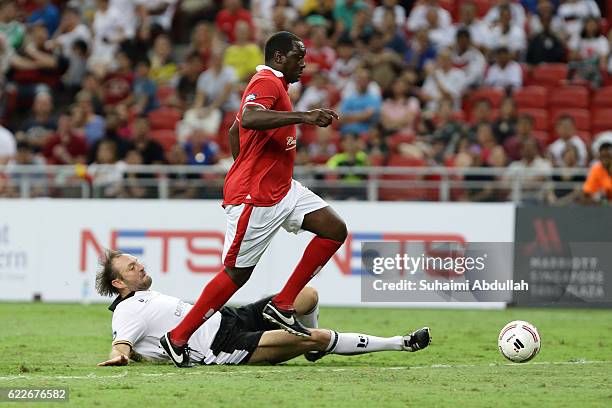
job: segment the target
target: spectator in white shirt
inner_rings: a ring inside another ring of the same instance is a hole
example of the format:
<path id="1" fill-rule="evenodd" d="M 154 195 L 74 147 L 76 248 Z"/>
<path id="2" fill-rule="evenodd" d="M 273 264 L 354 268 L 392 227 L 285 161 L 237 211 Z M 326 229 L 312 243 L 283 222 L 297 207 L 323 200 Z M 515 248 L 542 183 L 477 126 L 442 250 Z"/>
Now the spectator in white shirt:
<path id="1" fill-rule="evenodd" d="M 526 47 L 526 37 L 523 26 L 518 26 L 513 24 L 511 18 L 510 8 L 506 6 L 499 7 L 499 19 L 497 25 L 491 30 L 491 37 L 489 45 L 490 49 L 494 50 L 500 47 L 507 47 L 517 57 L 525 51 Z"/>
<path id="2" fill-rule="evenodd" d="M 7 129 L 0 125 L 0 165 L 4 165 L 8 163 L 12 159 L 13 159 L 16 153 L 16 141 L 14 135 Z"/>
<path id="3" fill-rule="evenodd" d="M 466 76 L 462 70 L 453 66 L 452 55 L 452 51 L 448 49 L 443 49 L 438 53 L 435 64 L 427 64 L 425 68 L 427 76 L 425 81 L 421 90 L 421 98 L 427 102 L 426 109 L 430 111 L 436 111 L 438 102 L 443 98 L 450 98 L 453 100 L 455 107 L 458 107 L 462 96 L 467 84 Z"/>
<path id="4" fill-rule="evenodd" d="M 92 25 L 94 37 L 93 42 L 93 49 L 88 64 L 101 75 L 105 74 L 107 67 L 113 62 L 114 56 L 119 44 L 126 38 L 126 33 L 121 14 L 117 9 L 109 8 L 109 0 L 97 0 L 97 6 Z"/>
<path id="5" fill-rule="evenodd" d="M 307 111 L 312 109 L 326 107 L 324 108 L 329 108 L 329 101 L 330 93 L 328 87 L 328 81 L 327 74 L 323 71 L 316 71 L 313 75 L 309 85 L 302 95 L 296 106 L 296 110 L 301 111 Z"/>
<path id="6" fill-rule="evenodd" d="M 412 10 L 408 18 L 407 27 L 409 31 L 414 32 L 420 29 L 429 28 L 427 19 L 426 18 L 427 11 L 432 7 L 438 15 L 438 24 L 443 27 L 450 27 L 452 22 L 451 16 L 449 12 L 438 5 L 438 0 L 423 0 L 423 2 L 415 6 Z"/>
<path id="7" fill-rule="evenodd" d="M 501 13 L 502 9 L 508 8 L 511 13 L 511 21 L 512 25 L 521 27 L 525 27 L 526 17 L 525 10 L 521 4 L 513 2 L 512 0 L 499 0 L 497 5 L 489 9 L 488 13 L 485 15 L 484 20 L 488 25 L 493 25 L 499 20 Z"/>
<path id="8" fill-rule="evenodd" d="M 579 38 L 572 38 L 569 43 L 570 53 L 570 61 L 569 68 L 574 76 L 589 81 L 593 88 L 599 88 L 603 80 L 601 72 L 607 70 L 608 57 L 610 53 L 610 46 L 606 37 L 601 35 L 599 19 L 592 17 L 588 17 L 584 23 L 584 28 Z"/>
<path id="9" fill-rule="evenodd" d="M 404 7 L 397 4 L 399 0 L 383 0 L 381 5 L 375 8 L 372 19 L 374 26 L 381 30 L 384 30 L 384 15 L 386 10 L 392 10 L 394 14 L 396 26 L 403 27 L 406 22 L 406 16 Z"/>
<path id="10" fill-rule="evenodd" d="M 466 28 L 461 28 L 457 30 L 456 39 L 456 45 L 453 50 L 453 64 L 457 67 L 462 69 L 466 77 L 467 86 L 477 86 L 482 82 L 487 65 L 484 55 L 472 45 L 471 40 L 470 31 Z"/>
<path id="11" fill-rule="evenodd" d="M 78 39 L 84 42 L 89 46 L 91 42 L 91 33 L 87 25 L 82 23 L 80 13 L 78 9 L 69 7 L 64 10 L 60 24 L 49 44 L 54 48 L 60 48 L 62 53 L 65 57 L 70 59 L 72 56 L 72 51 L 74 44 Z"/>
<path id="12" fill-rule="evenodd" d="M 496 50 L 496 63 L 489 68 L 485 80 L 485 84 L 489 86 L 505 89 L 516 89 L 522 87 L 522 70 L 520 64 L 513 60 L 510 52 L 507 47 L 502 47 Z"/>
<path id="13" fill-rule="evenodd" d="M 588 153 L 585 145 L 582 139 L 576 135 L 576 131 L 574 119 L 570 116 L 564 115 L 557 120 L 555 127 L 558 139 L 549 146 L 548 151 L 549 156 L 556 166 L 562 166 L 562 156 L 567 144 L 570 144 L 575 146 L 578 152 L 578 166 L 585 166 L 587 162 Z"/>
<path id="14" fill-rule="evenodd" d="M 136 0 L 137 4 L 145 7 L 152 23 L 158 25 L 166 32 L 171 30 L 172 23 L 178 0 Z"/>
<path id="15" fill-rule="evenodd" d="M 135 36 L 137 27 L 139 23 L 138 14 L 138 8 L 141 7 L 138 0 L 109 0 L 109 8 L 116 10 L 121 17 L 121 21 L 120 23 L 123 28 L 126 38 L 130 39 Z"/>
<path id="16" fill-rule="evenodd" d="M 588 17 L 601 17 L 601 13 L 596 2 L 592 0 L 566 0 L 558 7 L 557 12 L 558 16 L 562 19 L 565 25 L 565 29 L 571 38 L 578 38 L 583 28 L 583 21 Z"/>
<path id="17" fill-rule="evenodd" d="M 602 63 L 602 68 L 605 68 L 605 63 L 607 61 L 610 50 L 608 40 L 601 34 L 599 18 L 589 17 L 584 21 L 584 28 L 579 38 L 571 39 L 569 43 L 569 47 L 572 55 L 572 59 L 578 60 L 597 59 Z"/>
<path id="18" fill-rule="evenodd" d="M 438 14 L 435 9 L 431 8 L 427 10 L 427 11 L 425 16 L 428 24 L 428 34 L 430 41 L 434 44 L 436 48 L 444 48 L 452 46 L 454 42 L 453 30 L 453 26 L 443 25 L 440 24 Z"/>
<path id="19" fill-rule="evenodd" d="M 552 168 L 550 161 L 540 156 L 538 142 L 533 138 L 529 138 L 522 144 L 521 151 L 521 160 L 512 162 L 508 167 L 506 178 L 512 180 L 517 178 L 521 178 L 522 190 L 522 201 L 539 202 L 544 199 L 547 186 L 546 181 L 549 179 Z"/>
<path id="20" fill-rule="evenodd" d="M 355 51 L 352 41 L 348 37 L 343 35 L 339 39 L 336 47 L 337 51 L 337 57 L 329 73 L 331 82 L 333 83 L 337 89 L 344 89 L 349 82 L 350 82 L 352 73 L 361 65 L 361 58 Z"/>
<path id="21" fill-rule="evenodd" d="M 459 11 L 459 22 L 454 26 L 456 32 L 461 28 L 465 28 L 469 30 L 472 42 L 476 47 L 483 48 L 489 48 L 488 44 L 490 35 L 490 30 L 485 23 L 476 18 L 477 10 L 475 4 L 472 2 L 462 2 Z"/>

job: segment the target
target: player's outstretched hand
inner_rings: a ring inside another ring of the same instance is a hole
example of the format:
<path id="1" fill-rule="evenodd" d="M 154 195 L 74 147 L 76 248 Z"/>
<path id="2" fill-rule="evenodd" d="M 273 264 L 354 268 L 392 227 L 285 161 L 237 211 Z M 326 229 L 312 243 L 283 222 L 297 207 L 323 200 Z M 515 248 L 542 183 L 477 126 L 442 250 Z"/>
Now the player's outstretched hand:
<path id="1" fill-rule="evenodd" d="M 120 355 L 113 358 L 103 362 L 98 363 L 97 366 L 123 366 L 128 365 L 128 357 L 124 355 Z"/>
<path id="2" fill-rule="evenodd" d="M 330 109 L 316 109 L 305 112 L 305 117 L 304 124 L 315 125 L 321 127 L 327 127 L 332 123 L 334 119 L 338 120 L 339 118 L 337 113 Z"/>

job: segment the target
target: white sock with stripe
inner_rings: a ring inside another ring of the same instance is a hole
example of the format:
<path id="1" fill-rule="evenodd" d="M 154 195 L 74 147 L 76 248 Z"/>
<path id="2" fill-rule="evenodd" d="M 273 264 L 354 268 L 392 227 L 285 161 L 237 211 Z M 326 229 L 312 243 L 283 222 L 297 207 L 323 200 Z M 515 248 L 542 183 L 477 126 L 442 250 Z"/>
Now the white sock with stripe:
<path id="1" fill-rule="evenodd" d="M 402 336 L 397 336 L 386 338 L 357 333 L 338 333 L 331 330 L 331 335 L 330 343 L 326 351 L 331 354 L 348 355 L 352 355 L 359 354 L 382 351 L 402 351 L 403 340 Z"/>
<path id="2" fill-rule="evenodd" d="M 319 308 L 318 303 L 312 310 L 297 318 L 305 327 L 310 328 L 318 328 L 318 324 Z"/>

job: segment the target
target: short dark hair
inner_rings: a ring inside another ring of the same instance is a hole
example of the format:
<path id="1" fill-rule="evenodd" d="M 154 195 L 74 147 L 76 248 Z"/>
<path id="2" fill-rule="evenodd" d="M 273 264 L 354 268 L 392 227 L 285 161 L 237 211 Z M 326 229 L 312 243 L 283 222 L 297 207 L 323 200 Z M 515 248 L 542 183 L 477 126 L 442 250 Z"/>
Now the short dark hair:
<path id="1" fill-rule="evenodd" d="M 151 62 L 148 57 L 145 57 L 138 59 L 135 65 L 137 66 L 140 65 L 144 65 L 148 68 L 151 68 Z"/>
<path id="2" fill-rule="evenodd" d="M 73 48 L 78 51 L 84 55 L 87 55 L 88 51 L 88 43 L 81 39 L 78 39 L 73 42 Z"/>
<path id="3" fill-rule="evenodd" d="M 286 54 L 293 49 L 293 43 L 302 41 L 299 37 L 292 33 L 287 31 L 281 31 L 274 34 L 266 41 L 264 53 L 265 55 L 265 63 L 272 61 L 276 52 L 281 52 L 282 54 Z"/>
<path id="4" fill-rule="evenodd" d="M 196 60 L 200 62 L 202 61 L 202 57 L 201 56 L 198 52 L 194 51 L 192 52 L 191 52 L 186 56 L 185 61 L 189 61 Z"/>
<path id="5" fill-rule="evenodd" d="M 17 6 L 16 1 L 17 0 L 3 0 L 1 1 L 0 2 L 0 8 L 2 8 L 8 5 L 12 5 Z"/>
<path id="6" fill-rule="evenodd" d="M 64 10 L 64 14 L 68 13 L 76 15 L 80 17 L 81 16 L 81 12 L 80 11 L 77 7 L 71 6 L 67 6 Z"/>
<path id="7" fill-rule="evenodd" d="M 524 120 L 528 122 L 532 125 L 535 123 L 535 119 L 534 116 L 528 113 L 522 113 L 518 115 L 518 119 L 520 120 Z"/>
<path id="8" fill-rule="evenodd" d="M 497 55 L 502 54 L 507 54 L 511 52 L 507 46 L 500 46 L 495 49 L 495 52 Z"/>
<path id="9" fill-rule="evenodd" d="M 574 117 L 568 114 L 561 114 L 557 119 L 557 123 L 564 121 L 569 121 L 574 125 L 575 125 L 575 121 Z"/>
<path id="10" fill-rule="evenodd" d="M 21 150 L 27 150 L 31 151 L 32 149 L 30 142 L 23 140 L 16 143 L 16 150 L 20 151 Z"/>
<path id="11" fill-rule="evenodd" d="M 601 143 L 601 145 L 599 147 L 598 152 L 602 152 L 607 149 L 611 149 L 612 147 L 612 143 L 606 141 L 606 142 Z"/>
<path id="12" fill-rule="evenodd" d="M 106 249 L 98 261 L 101 268 L 96 275 L 96 282 L 95 286 L 98 293 L 103 296 L 112 296 L 119 293 L 117 288 L 112 285 L 112 281 L 120 277 L 119 273 L 113 265 L 113 261 L 124 253 L 118 250 Z"/>
<path id="13" fill-rule="evenodd" d="M 457 39 L 463 37 L 470 39 L 471 39 L 471 34 L 469 30 L 465 27 L 462 27 L 458 29 L 456 33 L 456 37 Z"/>

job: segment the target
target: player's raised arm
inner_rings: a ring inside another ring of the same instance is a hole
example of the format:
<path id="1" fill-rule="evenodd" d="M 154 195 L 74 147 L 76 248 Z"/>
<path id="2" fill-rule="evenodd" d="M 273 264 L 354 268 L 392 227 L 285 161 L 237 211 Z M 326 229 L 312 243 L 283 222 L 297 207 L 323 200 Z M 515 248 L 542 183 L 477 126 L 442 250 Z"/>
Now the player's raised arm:
<path id="1" fill-rule="evenodd" d="M 321 127 L 326 127 L 330 125 L 334 119 L 340 118 L 337 113 L 329 109 L 317 109 L 305 112 L 279 111 L 269 110 L 257 105 L 251 104 L 244 107 L 242 118 L 242 126 L 247 129 L 258 130 L 267 130 L 297 124 L 302 124 L 315 125 Z"/>
<path id="2" fill-rule="evenodd" d="M 128 365 L 131 348 L 128 344 L 124 343 L 113 344 L 108 360 L 98 363 L 97 366 L 121 366 Z"/>

